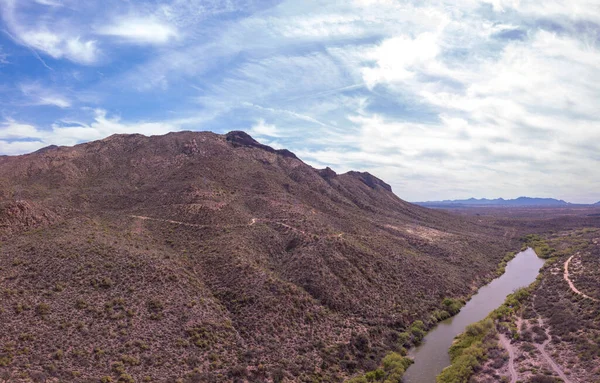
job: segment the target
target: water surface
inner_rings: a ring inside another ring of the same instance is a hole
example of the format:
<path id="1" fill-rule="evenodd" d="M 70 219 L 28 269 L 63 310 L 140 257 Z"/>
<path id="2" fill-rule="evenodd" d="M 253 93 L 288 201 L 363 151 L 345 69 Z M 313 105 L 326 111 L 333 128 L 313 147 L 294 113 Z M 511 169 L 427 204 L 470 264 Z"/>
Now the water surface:
<path id="1" fill-rule="evenodd" d="M 441 322 L 431 331 L 425 337 L 422 344 L 409 352 L 409 356 L 413 358 L 415 363 L 409 367 L 403 379 L 403 383 L 435 383 L 436 376 L 446 367 L 450 365 L 448 351 L 455 336 L 463 332 L 467 325 L 479 321 L 504 302 L 507 296 L 519 288 L 527 286 L 535 280 L 544 261 L 536 256 L 535 252 L 531 248 L 519 253 L 507 264 L 505 273 L 480 289 L 467 303 L 456 316 Z"/>

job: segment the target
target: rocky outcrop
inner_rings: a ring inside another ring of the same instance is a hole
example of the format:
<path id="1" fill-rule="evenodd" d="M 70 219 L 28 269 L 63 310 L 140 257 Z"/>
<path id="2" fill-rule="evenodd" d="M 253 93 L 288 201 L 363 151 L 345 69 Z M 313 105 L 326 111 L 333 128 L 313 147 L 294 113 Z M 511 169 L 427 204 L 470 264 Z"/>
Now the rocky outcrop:
<path id="1" fill-rule="evenodd" d="M 324 168 L 326 169 L 320 169 L 317 171 L 321 177 L 327 180 L 329 180 L 335 178 L 337 175 L 337 173 L 330 168 L 328 167 Z"/>
<path id="2" fill-rule="evenodd" d="M 255 140 L 249 135 L 242 131 L 231 131 L 225 135 L 227 141 L 231 143 L 235 147 L 252 147 L 259 148 L 268 152 L 278 154 L 284 157 L 292 158 L 297 159 L 296 155 L 290 151 L 286 149 L 276 150 L 269 146 L 261 144 Z"/>
<path id="3" fill-rule="evenodd" d="M 0 204 L 0 236 L 8 235 L 46 225 L 56 221 L 57 215 L 35 203 L 24 200 L 18 200 L 14 201 L 7 201 Z"/>
<path id="4" fill-rule="evenodd" d="M 354 177 L 359 179 L 368 186 L 373 189 L 380 187 L 390 192 L 392 192 L 391 186 L 380 179 L 374 176 L 367 172 L 361 172 L 351 171 L 346 174 Z"/>

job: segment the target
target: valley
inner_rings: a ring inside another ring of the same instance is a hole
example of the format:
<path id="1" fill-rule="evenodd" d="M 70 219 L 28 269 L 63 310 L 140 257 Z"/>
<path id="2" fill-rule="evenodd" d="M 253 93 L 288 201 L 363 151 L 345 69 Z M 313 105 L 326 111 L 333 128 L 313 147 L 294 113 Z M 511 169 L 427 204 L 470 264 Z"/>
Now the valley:
<path id="1" fill-rule="evenodd" d="M 162 136 L 120 135 L 72 147 L 55 147 L 22 156 L 0 156 L 0 324 L 0 382 L 72 382 L 323 382 L 399 380 L 411 363 L 406 354 L 438 323 L 452 316 L 479 288 L 502 274 L 527 234 L 537 234 L 550 245 L 531 244 L 532 248 L 554 246 L 562 266 L 593 232 L 579 234 L 584 227 L 600 227 L 595 210 L 476 210 L 436 210 L 413 205 L 397 197 L 388 184 L 368 173 L 352 172 L 337 174 L 330 169 L 312 169 L 289 151 L 271 149 L 241 131 L 220 135 L 207 132 L 177 132 Z M 574 315 L 593 308 L 596 302 L 570 290 L 562 272 L 552 273 L 543 267 L 544 288 L 532 294 L 532 304 L 553 336 L 559 336 L 570 359 L 556 359 L 560 367 L 570 362 L 567 377 L 586 370 L 590 362 L 576 356 L 580 348 L 593 347 L 583 341 L 593 335 L 594 318 L 557 330 L 564 311 Z M 598 300 L 594 286 L 593 255 L 581 252 L 569 263 L 569 278 L 581 293 Z M 490 371 L 497 352 L 472 371 L 481 382 L 504 374 L 502 367 Z M 516 344 L 511 361 L 520 378 L 535 376 Z M 541 342 L 540 356 L 553 355 L 558 344 Z M 588 302 L 579 308 L 569 294 Z"/>

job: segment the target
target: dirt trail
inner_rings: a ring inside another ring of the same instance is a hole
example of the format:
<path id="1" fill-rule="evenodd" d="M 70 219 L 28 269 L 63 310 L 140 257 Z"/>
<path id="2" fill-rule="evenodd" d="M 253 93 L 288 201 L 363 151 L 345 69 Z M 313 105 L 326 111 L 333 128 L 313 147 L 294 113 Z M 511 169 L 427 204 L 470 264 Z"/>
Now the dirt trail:
<path id="1" fill-rule="evenodd" d="M 203 228 L 214 227 L 218 225 L 204 225 L 188 223 L 177 221 L 165 219 L 155 218 L 144 216 L 130 215 L 130 217 L 139 219 L 144 220 L 149 220 L 163 222 L 176 224 L 188 226 L 193 227 L 198 227 Z"/>
<path id="2" fill-rule="evenodd" d="M 543 357 L 548 363 L 557 375 L 566 383 L 573 383 L 565 374 L 560 367 L 545 350 L 546 347 L 549 343 L 551 339 L 548 328 L 544 329 L 548 338 L 541 344 L 537 344 L 535 345 L 538 350 Z M 543 328 L 543 321 L 538 317 L 538 322 Z"/>
<path id="3" fill-rule="evenodd" d="M 514 362 L 515 360 L 515 349 L 508 338 L 504 334 L 500 334 L 500 341 L 502 345 L 507 351 L 509 355 L 508 368 L 511 378 L 510 383 L 515 383 L 518 381 L 518 377 Z"/>
<path id="4" fill-rule="evenodd" d="M 252 218 L 248 224 L 217 225 L 216 224 L 210 225 L 195 224 L 165 219 L 134 215 L 130 215 L 130 217 L 135 218 L 142 220 L 149 220 L 169 223 L 176 224 L 193 227 L 202 228 L 213 228 L 217 227 L 222 228 L 231 228 L 251 226 L 259 222 L 268 223 L 279 225 L 293 231 L 300 233 L 305 236 L 308 236 L 309 234 L 303 230 L 289 225 L 282 222 L 279 222 L 286 219 L 277 220 L 273 220 L 261 218 Z M 342 234 L 336 234 L 332 235 L 328 235 L 327 237 L 334 237 L 341 238 Z"/>
<path id="5" fill-rule="evenodd" d="M 585 298 L 598 302 L 599 300 L 595 298 L 589 296 L 585 294 L 576 288 L 571 280 L 570 281 L 569 274 L 569 265 L 571 261 L 577 254 L 576 254 L 574 255 L 573 255 L 565 262 L 564 267 L 564 278 L 568 284 L 571 290 L 577 294 Z"/>

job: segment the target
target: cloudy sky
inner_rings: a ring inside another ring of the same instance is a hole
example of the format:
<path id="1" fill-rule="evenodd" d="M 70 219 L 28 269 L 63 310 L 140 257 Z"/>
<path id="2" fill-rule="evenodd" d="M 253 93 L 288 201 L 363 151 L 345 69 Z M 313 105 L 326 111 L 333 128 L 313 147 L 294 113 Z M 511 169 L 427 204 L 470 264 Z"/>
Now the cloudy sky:
<path id="1" fill-rule="evenodd" d="M 247 131 L 260 141 L 279 148 L 289 148 L 309 164 L 342 172 L 352 169 L 371 172 L 390 183 L 399 196 L 410 201 L 453 198 L 538 196 L 563 198 L 575 202 L 600 201 L 600 0 L 440 0 L 424 1 L 376 0 L 320 1 L 298 0 L 157 0 L 144 2 L 124 0 L 0 0 L 0 154 L 23 154 L 51 144 L 71 145 L 120 133 L 161 134 L 176 130 Z"/>

